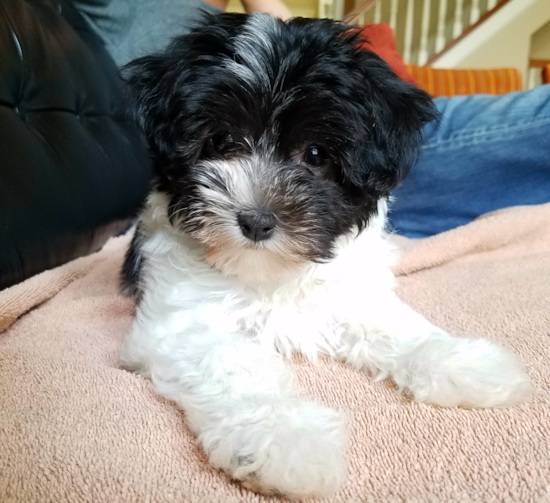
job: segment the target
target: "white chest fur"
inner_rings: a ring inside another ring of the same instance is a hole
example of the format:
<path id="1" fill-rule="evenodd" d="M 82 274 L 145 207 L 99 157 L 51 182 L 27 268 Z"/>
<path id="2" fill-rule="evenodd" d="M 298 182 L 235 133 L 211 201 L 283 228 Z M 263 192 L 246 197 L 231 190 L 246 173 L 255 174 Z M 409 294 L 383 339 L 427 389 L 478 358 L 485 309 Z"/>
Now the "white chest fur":
<path id="1" fill-rule="evenodd" d="M 211 266 L 206 257 L 207 252 L 200 243 L 174 229 L 165 216 L 166 201 L 161 200 L 164 196 L 155 193 L 149 207 L 154 209 L 145 212 L 142 223 L 144 266 L 143 277 L 144 295 L 138 310 L 137 324 L 155 338 L 189 330 L 217 333 L 221 338 L 224 334 L 241 333 L 288 356 L 296 350 L 312 358 L 319 352 L 333 354 L 334 343 L 347 323 L 362 318 L 369 299 L 393 288 L 393 276 L 389 268 L 395 259 L 395 252 L 386 238 L 383 228 L 385 220 L 385 201 L 380 206 L 380 213 L 360 235 L 342 238 L 337 245 L 336 258 L 328 263 L 299 265 L 294 268 L 277 271 L 278 261 L 272 260 L 267 251 L 262 258 L 263 263 L 254 262 L 254 256 L 243 257 L 241 263 L 242 275 L 227 276 Z M 256 277 L 248 274 L 249 269 L 261 267 L 270 269 L 272 279 L 259 282 Z"/>

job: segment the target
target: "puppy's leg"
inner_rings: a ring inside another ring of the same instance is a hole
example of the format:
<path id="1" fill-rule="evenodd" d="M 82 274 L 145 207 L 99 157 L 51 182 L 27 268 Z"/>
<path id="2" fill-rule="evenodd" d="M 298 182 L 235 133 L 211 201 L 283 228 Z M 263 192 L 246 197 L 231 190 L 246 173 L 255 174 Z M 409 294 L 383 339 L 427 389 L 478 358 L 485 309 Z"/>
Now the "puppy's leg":
<path id="1" fill-rule="evenodd" d="M 518 357 L 504 348 L 485 339 L 456 338 L 433 325 L 405 304 L 394 293 L 388 293 L 363 308 L 360 317 L 363 321 L 350 323 L 344 333 L 338 354 L 357 368 L 368 368 L 380 380 L 391 376 L 400 388 L 409 390 L 415 400 L 449 407 L 458 406 L 479 408 L 512 406 L 521 402 L 532 394 L 532 385 Z"/>
<path id="2" fill-rule="evenodd" d="M 295 396 L 292 390 L 291 377 L 280 355 L 238 335 L 182 334 L 167 336 L 153 341 L 150 335 L 136 326 L 123 347 L 121 358 L 123 364 L 151 378 L 158 393 L 175 402 L 184 410 L 189 423 L 209 457 L 212 465 L 225 471 L 251 489 L 266 493 L 281 493 L 291 497 L 301 497 L 331 494 L 343 481 L 346 473 L 345 454 L 346 439 L 344 421 L 338 412 Z"/>

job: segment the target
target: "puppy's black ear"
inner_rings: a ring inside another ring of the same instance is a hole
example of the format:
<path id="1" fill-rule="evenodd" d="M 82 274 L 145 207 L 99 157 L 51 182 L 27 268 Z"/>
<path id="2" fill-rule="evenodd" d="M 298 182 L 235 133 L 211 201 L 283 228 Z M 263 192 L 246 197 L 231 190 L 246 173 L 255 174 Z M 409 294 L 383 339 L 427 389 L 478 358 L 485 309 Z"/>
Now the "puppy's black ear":
<path id="1" fill-rule="evenodd" d="M 361 81 L 357 86 L 359 92 L 363 93 L 364 99 L 358 106 L 363 121 L 358 134 L 363 138 L 356 152 L 355 166 L 359 169 L 354 174 L 361 179 L 360 184 L 382 195 L 386 195 L 402 181 L 417 161 L 422 143 L 422 131 L 426 124 L 438 118 L 438 112 L 430 95 L 413 85 L 400 79 L 386 63 L 374 53 L 361 49 L 356 49 L 355 56 Z"/>
<path id="2" fill-rule="evenodd" d="M 170 137 L 168 133 L 172 123 L 170 115 L 175 112 L 171 105 L 177 88 L 175 71 L 174 65 L 170 65 L 170 57 L 166 54 L 160 54 L 143 57 L 135 60 L 126 65 L 122 72 L 125 82 L 128 107 L 132 118 L 137 124 L 145 138 L 154 157 L 161 157 L 165 154 L 162 139 Z"/>
<path id="3" fill-rule="evenodd" d="M 193 149 L 193 140 L 187 136 L 193 133 L 193 128 L 199 128 L 200 124 L 190 124 L 186 122 L 191 112 L 202 105 L 196 97 L 202 90 L 193 84 L 200 78 L 207 80 L 212 77 L 211 69 L 219 59 L 231 53 L 231 41 L 246 22 L 247 14 L 227 14 L 215 15 L 203 13 L 189 33 L 175 38 L 165 51 L 134 60 L 124 67 L 122 74 L 125 83 L 127 99 L 131 115 L 140 128 L 149 145 L 155 164 L 165 167 L 169 167 L 177 150 L 179 165 L 186 155 L 192 156 L 197 154 Z"/>
<path id="4" fill-rule="evenodd" d="M 425 92 L 412 84 L 406 82 L 395 76 L 384 75 L 385 71 L 381 71 L 379 77 L 378 98 L 378 106 L 373 109 L 375 119 L 372 127 L 373 137 L 382 155 L 387 178 L 383 177 L 379 180 L 390 190 L 402 181 L 417 162 L 422 144 L 422 133 L 425 126 L 432 121 L 438 118 L 438 112 L 431 97 Z"/>

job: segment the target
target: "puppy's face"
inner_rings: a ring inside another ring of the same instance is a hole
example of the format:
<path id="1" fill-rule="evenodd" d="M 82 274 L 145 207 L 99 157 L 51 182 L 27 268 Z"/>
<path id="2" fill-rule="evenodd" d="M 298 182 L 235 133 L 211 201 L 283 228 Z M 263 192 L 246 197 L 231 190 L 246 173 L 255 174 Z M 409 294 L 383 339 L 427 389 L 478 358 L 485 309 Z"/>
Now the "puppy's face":
<path id="1" fill-rule="evenodd" d="M 267 15 L 225 14 L 207 17 L 189 34 L 176 39 L 164 54 L 143 58 L 130 64 L 128 84 L 135 98 L 135 113 L 150 146 L 154 164 L 156 190 L 167 193 L 171 201 L 168 210 L 171 223 L 206 246 L 208 261 L 228 274 L 245 274 L 245 270 L 255 270 L 255 276 L 267 276 L 293 264 L 331 259 L 337 237 L 362 229 L 376 211 L 378 199 L 386 197 L 412 166 L 419 146 L 421 126 L 435 117 L 431 99 L 424 93 L 398 79 L 384 62 L 372 53 L 356 48 L 357 38 L 346 26 L 326 20 L 293 19 L 285 23 Z"/>

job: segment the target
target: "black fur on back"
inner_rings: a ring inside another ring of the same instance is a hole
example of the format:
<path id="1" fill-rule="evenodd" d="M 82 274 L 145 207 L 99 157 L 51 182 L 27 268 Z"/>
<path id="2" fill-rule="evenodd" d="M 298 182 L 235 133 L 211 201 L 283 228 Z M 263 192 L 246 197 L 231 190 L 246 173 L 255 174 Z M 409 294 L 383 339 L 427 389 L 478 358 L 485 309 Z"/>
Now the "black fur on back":
<path id="1" fill-rule="evenodd" d="M 126 253 L 121 273 L 121 285 L 123 294 L 140 299 L 142 292 L 141 283 L 144 258 L 141 249 L 142 237 L 139 226 L 136 229 L 129 248 Z"/>

